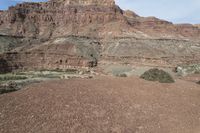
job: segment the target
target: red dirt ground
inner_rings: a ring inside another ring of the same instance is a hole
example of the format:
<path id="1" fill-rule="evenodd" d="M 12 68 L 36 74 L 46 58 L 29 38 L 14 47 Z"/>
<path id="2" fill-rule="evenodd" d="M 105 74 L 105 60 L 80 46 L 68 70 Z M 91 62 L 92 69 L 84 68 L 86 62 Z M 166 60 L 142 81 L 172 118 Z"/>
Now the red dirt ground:
<path id="1" fill-rule="evenodd" d="M 200 86 L 191 82 L 181 80 L 177 80 L 175 84 L 161 84 L 157 82 L 151 82 L 145 81 L 136 77 L 124 78 L 104 77 L 100 77 L 95 79 L 78 79 L 54 81 L 50 81 L 32 85 L 22 90 L 8 94 L 0 95 L 0 132 L 3 133 L 200 133 Z"/>

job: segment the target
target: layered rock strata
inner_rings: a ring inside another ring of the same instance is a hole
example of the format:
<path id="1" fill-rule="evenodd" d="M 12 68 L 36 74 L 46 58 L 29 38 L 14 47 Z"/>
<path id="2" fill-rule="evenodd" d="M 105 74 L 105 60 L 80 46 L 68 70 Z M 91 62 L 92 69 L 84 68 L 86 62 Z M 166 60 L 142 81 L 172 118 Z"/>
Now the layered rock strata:
<path id="1" fill-rule="evenodd" d="M 69 66 L 73 67 L 74 66 L 85 67 L 96 66 L 97 61 L 108 59 L 111 61 L 115 59 L 122 61 L 126 58 L 127 62 L 136 61 L 140 62 L 148 58 L 152 58 L 149 60 L 157 60 L 166 62 L 170 65 L 174 65 L 178 64 L 177 59 L 180 63 L 189 62 L 199 62 L 198 56 L 200 52 L 200 30 L 199 25 L 183 24 L 174 24 L 170 22 L 153 17 L 142 17 L 131 11 L 124 11 L 117 6 L 113 0 L 51 0 L 47 2 L 32 3 L 27 2 L 11 7 L 5 11 L 0 11 L 0 51 L 2 54 L 2 60 L 6 60 L 10 64 L 15 64 L 10 66 L 11 69 L 24 68 L 36 68 L 35 63 L 39 69 L 44 67 L 52 69 L 57 67 L 62 68 Z M 51 43 L 56 40 L 59 43 Z"/>

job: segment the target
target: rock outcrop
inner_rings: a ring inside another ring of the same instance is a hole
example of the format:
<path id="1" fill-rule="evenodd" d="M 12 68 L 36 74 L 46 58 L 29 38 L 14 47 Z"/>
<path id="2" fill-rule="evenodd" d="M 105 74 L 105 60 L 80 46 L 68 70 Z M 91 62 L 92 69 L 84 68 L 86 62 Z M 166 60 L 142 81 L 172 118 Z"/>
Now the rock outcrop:
<path id="1" fill-rule="evenodd" d="M 46 69 L 62 69 L 86 67 L 93 67 L 97 66 L 97 57 L 96 50 L 94 53 L 94 47 L 87 46 L 86 42 L 90 43 L 88 44 L 94 44 L 92 45 L 98 47 L 98 44 L 95 44 L 95 41 L 91 41 L 87 39 L 82 38 L 82 39 L 72 36 L 65 38 L 57 38 L 39 45 L 37 46 L 31 47 L 28 49 L 23 50 L 23 46 L 20 50 L 18 50 L 22 52 L 15 52 L 13 51 L 5 53 L 0 55 L 1 68 L 0 71 L 3 72 L 8 72 L 12 70 L 21 69 L 19 70 Z M 74 44 L 72 40 L 77 40 L 76 44 L 75 42 Z M 82 41 L 83 42 L 78 42 L 78 41 Z"/>
<path id="2" fill-rule="evenodd" d="M 23 68 L 35 68 L 35 63 L 39 68 L 43 67 L 52 68 L 58 67 L 63 69 L 67 66 L 89 66 L 95 66 L 98 60 L 121 58 L 139 59 L 143 60 L 144 58 L 149 57 L 163 61 L 163 58 L 169 60 L 168 63 L 177 62 L 177 59 L 184 57 L 183 62 L 193 59 L 198 62 L 200 58 L 196 58 L 200 52 L 200 29 L 198 25 L 196 26 L 189 24 L 182 24 L 176 25 L 170 22 L 153 17 L 142 17 L 131 11 L 124 11 L 117 6 L 113 0 L 51 0 L 47 2 L 41 2 L 35 3 L 31 2 L 27 2 L 11 7 L 5 11 L 0 11 L 0 52 L 3 52 L 2 58 L 12 64 L 21 64 L 19 65 L 11 65 L 10 68 L 15 69 L 15 66 L 19 66 Z M 55 41 L 61 38 L 64 38 L 64 44 L 61 40 L 61 45 L 52 43 L 53 39 Z M 72 53 L 74 49 L 76 52 Z M 62 63 L 67 61 L 67 63 Z"/>
<path id="3" fill-rule="evenodd" d="M 200 29 L 200 24 L 199 24 L 194 25 Z"/>
<path id="4" fill-rule="evenodd" d="M 93 24 L 104 24 L 113 21 L 123 21 L 122 10 L 115 5 L 113 0 L 104 1 L 88 0 L 62 0 L 58 1 L 52 0 L 44 3 L 27 3 L 19 4 L 14 7 L 10 7 L 9 10 L 1 14 L 0 18 L 1 23 L 0 27 L 1 31 L 6 31 L 13 35 L 18 36 L 30 37 L 39 38 L 49 38 L 57 36 L 68 35 L 80 35 L 91 34 L 96 33 L 88 28 Z M 93 26 L 94 30 L 98 27 Z M 84 30 L 84 34 L 80 32 Z"/>
<path id="5" fill-rule="evenodd" d="M 50 0 L 51 2 L 60 3 L 64 4 L 66 6 L 67 5 L 71 5 L 69 6 L 74 5 L 82 5 L 86 6 L 87 5 L 102 6 L 115 6 L 115 4 L 114 0 L 100 0 L 102 1 L 96 0 Z"/>
<path id="6" fill-rule="evenodd" d="M 159 38 L 167 37 L 170 38 L 200 38 L 200 30 L 195 26 L 187 24 L 178 25 L 174 25 L 170 22 L 163 20 L 158 19 L 154 17 L 149 17 L 145 18 L 139 16 L 133 12 L 129 11 L 125 11 L 121 10 L 117 5 L 116 7 L 114 0 L 53 0 L 49 0 L 51 1 L 40 3 L 27 3 L 19 4 L 14 7 L 10 7 L 9 10 L 0 12 L 0 33 L 5 34 L 28 37 L 39 38 L 44 38 L 46 39 L 59 36 L 74 35 L 101 37 L 104 37 L 110 35 L 115 36 L 119 36 L 124 33 L 121 31 L 124 30 L 127 32 L 141 32 L 147 36 Z M 111 31 L 106 31 L 108 23 L 117 23 L 121 26 L 120 29 L 112 29 L 112 32 L 118 32 L 118 34 L 110 34 Z M 140 37 L 144 37 L 141 33 Z"/>

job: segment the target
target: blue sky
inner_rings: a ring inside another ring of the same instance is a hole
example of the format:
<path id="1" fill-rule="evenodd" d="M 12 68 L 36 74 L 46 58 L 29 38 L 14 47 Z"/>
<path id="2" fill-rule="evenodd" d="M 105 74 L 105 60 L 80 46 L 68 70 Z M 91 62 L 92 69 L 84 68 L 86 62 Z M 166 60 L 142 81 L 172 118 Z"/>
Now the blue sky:
<path id="1" fill-rule="evenodd" d="M 141 16 L 155 16 L 159 18 L 163 19 L 176 23 L 200 23 L 200 0 L 115 0 L 118 5 L 123 9 L 127 9 L 131 10 L 135 12 Z M 22 0 L 0 0 L 0 9 L 2 9 L 4 10 L 8 8 L 8 6 L 13 5 L 20 2 Z M 38 2 L 45 1 L 43 0 L 33 0 Z M 27 1 L 31 1 L 31 0 L 27 0 Z"/>

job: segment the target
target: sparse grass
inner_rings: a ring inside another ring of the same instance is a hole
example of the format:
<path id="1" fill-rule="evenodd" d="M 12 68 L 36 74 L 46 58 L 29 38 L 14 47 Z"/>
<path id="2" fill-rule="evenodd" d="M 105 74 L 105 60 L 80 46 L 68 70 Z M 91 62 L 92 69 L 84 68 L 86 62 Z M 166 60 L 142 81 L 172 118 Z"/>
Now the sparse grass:
<path id="1" fill-rule="evenodd" d="M 37 82 L 46 81 L 44 80 L 60 79 L 64 76 L 68 75 L 72 75 L 70 77 L 71 79 L 74 75 L 74 77 L 78 77 L 77 75 L 79 74 L 77 69 L 68 69 L 64 70 L 58 69 L 54 69 L 56 70 L 47 70 L 33 71 L 29 71 L 19 72 L 21 71 L 10 73 L 4 74 L 0 74 L 0 94 L 7 93 L 19 90 L 20 89 L 26 85 Z M 91 77 L 90 77 L 88 78 L 93 78 Z M 14 83 L 16 84 L 13 84 Z"/>
<path id="2" fill-rule="evenodd" d="M 147 71 L 142 75 L 141 74 L 141 78 L 149 81 L 159 81 L 161 83 L 173 83 L 175 82 L 171 75 L 168 73 L 162 70 L 160 70 L 156 68 L 152 69 L 151 69 Z"/>
<path id="3" fill-rule="evenodd" d="M 9 82 L 9 84 L 8 82 L 6 86 L 4 85 L 5 86 L 1 85 L 0 86 L 0 94 L 8 93 L 12 92 L 17 91 L 17 84 L 14 82 Z"/>
<path id="4" fill-rule="evenodd" d="M 194 74 L 200 74 L 200 69 L 199 71 L 195 71 Z"/>
<path id="5" fill-rule="evenodd" d="M 4 81 L 17 80 L 24 80 L 28 78 L 26 76 L 22 76 L 9 74 L 4 74 L 6 75 L 0 75 L 0 81 Z"/>
<path id="6" fill-rule="evenodd" d="M 56 79 L 61 77 L 62 75 L 67 74 L 78 74 L 78 70 L 76 69 L 68 69 L 64 70 L 60 69 L 56 69 L 52 70 L 43 69 L 38 71 L 21 72 L 17 72 L 16 75 L 21 76 L 28 76 L 30 78 L 38 78 L 36 77 L 43 78 L 56 78 Z"/>
<path id="7" fill-rule="evenodd" d="M 190 74 L 200 74 L 200 64 L 194 64 L 192 65 L 188 65 L 176 67 L 179 68 L 179 72 L 178 70 L 179 75 L 187 74 L 185 75 Z"/>
<path id="8" fill-rule="evenodd" d="M 120 77 L 127 77 L 127 74 L 123 73 L 122 74 L 118 74 L 115 76 Z"/>
<path id="9" fill-rule="evenodd" d="M 31 73 L 23 72 L 17 72 L 13 74 L 17 75 L 31 75 Z"/>
<path id="10" fill-rule="evenodd" d="M 60 75 L 50 74 L 39 74 L 37 75 L 36 76 L 36 77 L 41 78 L 45 78 L 56 79 L 60 79 Z"/>
<path id="11" fill-rule="evenodd" d="M 42 72 L 46 71 L 53 72 L 63 72 L 71 74 L 77 73 L 79 71 L 76 69 L 54 69 L 50 70 L 46 69 L 42 69 L 42 70 L 39 71 Z"/>
<path id="12" fill-rule="evenodd" d="M 63 71 L 69 74 L 74 74 L 78 72 L 78 70 L 74 69 L 67 69 Z"/>
<path id="13" fill-rule="evenodd" d="M 20 90 L 22 88 L 27 85 L 34 83 L 38 83 L 41 81 L 37 80 L 29 79 L 31 80 L 17 81 L 9 81 L 2 84 L 0 84 L 0 94 L 8 93 Z"/>
<path id="14" fill-rule="evenodd" d="M 0 94 L 8 93 L 12 92 L 17 91 L 15 88 L 7 89 L 8 88 L 1 89 L 0 87 Z"/>

